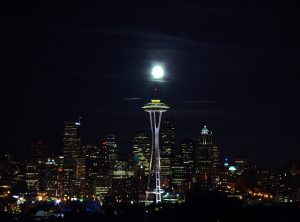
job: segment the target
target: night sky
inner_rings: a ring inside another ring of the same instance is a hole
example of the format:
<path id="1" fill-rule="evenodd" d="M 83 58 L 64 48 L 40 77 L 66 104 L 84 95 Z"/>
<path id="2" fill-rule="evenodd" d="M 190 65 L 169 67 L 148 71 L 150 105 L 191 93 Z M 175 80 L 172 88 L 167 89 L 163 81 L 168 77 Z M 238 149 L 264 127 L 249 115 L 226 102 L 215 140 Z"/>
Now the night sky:
<path id="1" fill-rule="evenodd" d="M 130 152 L 132 137 L 137 130 L 149 130 L 148 115 L 140 109 L 153 95 L 153 89 L 157 87 L 159 97 L 172 108 L 164 116 L 173 116 L 176 120 L 176 133 L 177 141 L 186 138 L 196 138 L 204 124 L 213 132 L 215 140 L 219 145 L 224 156 L 244 155 L 260 166 L 285 166 L 288 160 L 300 158 L 299 131 L 299 65 L 299 26 L 300 22 L 298 5 L 256 4 L 250 1 L 245 5 L 185 3 L 179 0 L 169 4 L 154 0 L 148 4 L 139 1 L 129 4 L 114 2 L 107 6 L 100 0 L 98 5 L 30 5 L 27 1 L 21 5 L 12 5 L 5 9 L 4 19 L 0 22 L 2 31 L 1 38 L 2 64 L 1 71 L 1 125 L 3 138 L 0 144 L 2 153 L 10 152 L 18 158 L 29 157 L 30 143 L 39 138 L 43 138 L 49 145 L 49 152 L 56 155 L 62 152 L 63 120 L 76 120 L 82 115 L 81 135 L 83 143 L 97 143 L 109 133 L 114 132 L 118 138 L 122 152 Z M 166 74 L 164 80 L 157 83 L 151 79 L 150 69 L 155 62 L 164 65 Z"/>

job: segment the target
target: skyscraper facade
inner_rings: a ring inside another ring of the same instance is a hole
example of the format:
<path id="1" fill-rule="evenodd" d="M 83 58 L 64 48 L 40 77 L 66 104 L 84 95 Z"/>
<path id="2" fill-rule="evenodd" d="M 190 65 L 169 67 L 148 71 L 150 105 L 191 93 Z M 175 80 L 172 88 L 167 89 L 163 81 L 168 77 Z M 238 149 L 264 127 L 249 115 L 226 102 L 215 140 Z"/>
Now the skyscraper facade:
<path id="1" fill-rule="evenodd" d="M 88 187 L 88 193 L 91 195 L 95 194 L 94 185 L 96 177 L 100 174 L 100 164 L 101 159 L 100 154 L 100 148 L 93 144 L 88 144 L 83 146 L 86 158 L 86 175 Z"/>
<path id="2" fill-rule="evenodd" d="M 216 184 L 218 181 L 218 171 L 220 164 L 220 155 L 219 148 L 213 143 L 212 132 L 213 131 L 208 130 L 206 126 L 204 126 L 198 139 L 198 143 L 195 150 L 195 169 L 197 180 L 205 189 L 213 189 Z"/>
<path id="3" fill-rule="evenodd" d="M 71 195 L 81 197 L 85 196 L 88 193 L 86 188 L 86 161 L 85 156 L 81 153 L 79 156 L 74 159 L 75 160 L 74 165 L 74 170 L 73 177 L 71 185 Z"/>
<path id="4" fill-rule="evenodd" d="M 63 152 L 65 160 L 71 160 L 79 156 L 81 152 L 80 139 L 78 132 L 78 129 L 80 125 L 80 123 L 72 121 L 65 121 L 64 125 L 63 142 Z"/>
<path id="5" fill-rule="evenodd" d="M 185 170 L 186 188 L 187 189 L 191 188 L 192 182 L 193 182 L 194 170 L 194 163 L 195 145 L 195 141 L 191 139 L 186 139 L 181 142 L 181 144 L 180 151 L 183 165 Z"/>
<path id="6" fill-rule="evenodd" d="M 74 181 L 75 177 L 75 173 L 77 170 L 78 165 L 78 161 L 77 158 L 79 158 L 83 155 L 80 144 L 80 138 L 78 134 L 78 129 L 81 123 L 72 121 L 67 121 L 64 123 L 63 144 L 64 166 L 64 177 L 63 181 L 64 185 L 64 191 L 63 191 L 65 195 L 71 195 L 72 188 L 76 182 Z"/>
<path id="7" fill-rule="evenodd" d="M 169 188 L 171 176 L 172 176 L 172 158 L 174 157 L 175 147 L 175 120 L 172 118 L 166 118 L 163 122 L 162 126 L 161 143 L 162 141 L 161 148 L 161 173 L 162 187 L 167 188 Z"/>
<path id="8" fill-rule="evenodd" d="M 171 183 L 172 181 L 172 185 L 173 191 L 175 191 L 177 193 L 183 192 L 185 189 L 185 183 L 186 179 L 185 178 L 186 174 L 185 167 L 183 163 L 183 159 L 182 159 L 181 155 L 175 155 L 173 158 L 172 171 L 173 173 Z"/>
<path id="9" fill-rule="evenodd" d="M 109 150 L 109 146 L 107 142 L 105 141 L 100 143 L 100 163 L 99 170 L 101 175 L 109 175 L 110 168 Z"/>
<path id="10" fill-rule="evenodd" d="M 38 140 L 38 141 L 31 145 L 31 159 L 32 163 L 36 165 L 37 167 L 39 181 L 38 186 L 38 191 L 44 192 L 46 188 L 46 180 L 45 175 L 46 163 L 48 155 L 48 146 L 44 141 L 40 140 Z"/>
<path id="11" fill-rule="evenodd" d="M 117 159 L 118 161 L 119 153 L 118 146 L 116 141 L 116 137 L 112 134 L 109 134 L 106 139 L 105 144 L 107 147 L 108 152 L 108 156 L 109 168 L 110 174 L 113 174 L 113 171 L 115 167 L 116 163 Z"/>
<path id="12" fill-rule="evenodd" d="M 39 189 L 39 173 L 38 169 L 37 164 L 29 163 L 26 166 L 26 180 L 27 186 L 29 191 L 34 192 L 38 191 Z"/>
<path id="13" fill-rule="evenodd" d="M 57 167 L 58 172 L 57 179 L 57 196 L 61 196 L 60 197 L 64 196 L 64 181 L 65 177 L 64 173 L 65 175 L 64 168 L 64 156 L 58 156 L 55 160 Z"/>
<path id="14" fill-rule="evenodd" d="M 49 196 L 54 197 L 58 195 L 58 182 L 57 184 L 58 175 L 59 171 L 58 170 L 57 163 L 56 163 L 54 158 L 48 158 L 45 165 L 45 190 L 48 195 Z"/>
<path id="15" fill-rule="evenodd" d="M 146 175 L 150 174 L 149 173 L 150 161 L 151 152 L 150 149 L 151 147 L 149 141 L 148 136 L 146 132 L 137 132 L 134 137 L 133 142 L 133 159 L 135 162 L 139 167 L 142 166 Z"/>
<path id="16" fill-rule="evenodd" d="M 48 156 L 48 145 L 43 142 L 42 140 L 38 140 L 38 141 L 31 145 L 31 160 L 36 163 L 36 162 L 41 161 L 46 161 Z"/>
<path id="17" fill-rule="evenodd" d="M 109 176 L 110 175 L 103 175 L 101 174 L 96 176 L 95 181 L 93 185 L 94 185 L 95 195 L 101 200 L 102 200 L 108 195 L 109 191 L 111 188 L 111 180 Z"/>

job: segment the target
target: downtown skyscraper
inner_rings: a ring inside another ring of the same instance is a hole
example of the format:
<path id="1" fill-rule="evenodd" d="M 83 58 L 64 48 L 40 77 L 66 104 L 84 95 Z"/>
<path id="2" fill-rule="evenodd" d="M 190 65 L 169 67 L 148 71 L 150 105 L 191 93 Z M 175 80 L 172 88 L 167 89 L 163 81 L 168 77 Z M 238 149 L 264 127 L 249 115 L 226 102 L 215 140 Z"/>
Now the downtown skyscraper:
<path id="1" fill-rule="evenodd" d="M 78 131 L 80 124 L 79 122 L 71 121 L 65 121 L 64 123 L 63 142 L 63 153 L 65 160 L 70 160 L 79 156 L 81 152 L 80 139 Z"/>
<path id="2" fill-rule="evenodd" d="M 201 131 L 201 133 L 198 139 L 197 144 L 195 150 L 195 165 L 196 179 L 204 189 L 211 189 L 216 185 L 218 178 L 218 169 L 220 165 L 220 153 L 219 149 L 216 144 L 214 144 L 212 136 L 212 131 L 208 130 L 206 126 L 204 126 Z"/>
<path id="3" fill-rule="evenodd" d="M 166 118 L 165 119 L 162 124 L 161 149 L 161 169 L 162 187 L 167 188 L 169 188 L 171 180 L 172 174 L 172 158 L 174 157 L 175 147 L 175 122 L 174 118 Z"/>
<path id="4" fill-rule="evenodd" d="M 73 192 L 73 185 L 77 186 L 79 185 L 77 180 L 84 174 L 83 169 L 84 160 L 82 159 L 83 155 L 80 142 L 80 138 L 78 134 L 78 129 L 80 125 L 80 122 L 70 121 L 64 121 L 63 146 L 63 152 L 64 160 L 63 167 L 64 165 L 63 184 L 64 184 L 63 191 L 64 195 L 71 195 Z"/>
<path id="5" fill-rule="evenodd" d="M 100 171 L 100 148 L 93 144 L 87 144 L 83 146 L 84 151 L 86 160 L 86 173 L 87 183 L 89 186 L 88 190 L 90 195 L 95 193 L 94 188 L 95 178 L 96 180 L 97 175 L 99 175 Z"/>
<path id="6" fill-rule="evenodd" d="M 137 132 L 134 137 L 133 140 L 133 159 L 134 161 L 138 166 L 143 168 L 144 170 L 145 175 L 148 175 L 149 173 L 150 162 L 151 150 L 151 146 L 149 142 L 148 134 L 145 132 Z"/>
<path id="7" fill-rule="evenodd" d="M 195 153 L 195 141 L 192 139 L 183 139 L 180 146 L 180 151 L 183 167 L 184 165 L 185 173 L 185 189 L 190 189 L 193 182 L 194 177 L 194 173 L 195 167 L 194 168 L 195 157 L 194 159 Z"/>
<path id="8" fill-rule="evenodd" d="M 42 140 L 37 140 L 36 142 L 31 145 L 31 162 L 29 163 L 27 168 L 28 172 L 32 170 L 35 166 L 38 173 L 38 183 L 37 190 L 42 192 L 45 191 L 46 187 L 46 182 L 45 173 L 46 163 L 48 155 L 48 145 Z"/>
<path id="9" fill-rule="evenodd" d="M 105 141 L 103 145 L 105 145 L 107 148 L 108 154 L 108 158 L 109 168 L 110 174 L 113 174 L 113 171 L 116 166 L 116 163 L 119 157 L 119 151 L 115 135 L 111 134 L 107 136 Z"/>
<path id="10" fill-rule="evenodd" d="M 112 184 L 111 184 L 114 173 L 114 171 L 117 167 L 118 160 L 119 156 L 119 151 L 115 135 L 109 134 L 100 144 L 99 150 L 94 149 L 93 156 L 90 156 L 89 159 L 92 157 L 93 159 L 91 163 L 94 169 L 92 174 L 94 178 L 93 180 L 92 187 L 93 193 L 97 196 L 102 200 L 111 192 Z"/>
<path id="11" fill-rule="evenodd" d="M 38 141 L 31 145 L 31 160 L 36 163 L 36 162 L 41 161 L 46 161 L 48 156 L 48 145 L 43 142 L 42 140 L 38 140 Z"/>

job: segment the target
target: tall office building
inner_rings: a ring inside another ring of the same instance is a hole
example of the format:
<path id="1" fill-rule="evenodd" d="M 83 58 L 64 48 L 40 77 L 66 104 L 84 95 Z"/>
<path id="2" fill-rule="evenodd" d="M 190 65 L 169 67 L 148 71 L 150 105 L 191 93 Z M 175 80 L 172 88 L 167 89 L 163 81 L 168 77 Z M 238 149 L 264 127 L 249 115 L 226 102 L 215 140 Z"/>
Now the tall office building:
<path id="1" fill-rule="evenodd" d="M 62 197 L 64 196 L 64 178 L 65 180 L 64 171 L 64 156 L 57 156 L 59 157 L 55 158 L 55 162 L 57 166 L 57 196 Z"/>
<path id="2" fill-rule="evenodd" d="M 100 155 L 100 148 L 95 145 L 91 144 L 87 144 L 89 145 L 84 145 L 83 148 L 85 152 L 86 160 L 86 173 L 87 183 L 89 187 L 88 190 L 91 195 L 95 193 L 94 186 L 95 181 L 96 177 L 100 172 L 100 160 L 101 162 Z"/>
<path id="3" fill-rule="evenodd" d="M 42 140 L 38 140 L 38 141 L 31 145 L 31 159 L 33 162 L 44 161 L 44 163 L 47 159 L 48 155 L 48 145 L 46 144 Z"/>
<path id="4" fill-rule="evenodd" d="M 109 175 L 110 166 L 109 157 L 109 146 L 107 142 L 105 141 L 100 144 L 100 163 L 99 170 L 101 175 Z"/>
<path id="5" fill-rule="evenodd" d="M 26 168 L 26 180 L 27 186 L 29 191 L 34 192 L 38 191 L 39 189 L 39 173 L 38 169 L 37 164 L 31 163 L 27 163 Z"/>
<path id="6" fill-rule="evenodd" d="M 108 135 L 104 141 L 102 143 L 100 150 L 100 163 L 101 161 L 100 168 L 101 174 L 106 175 L 108 174 L 112 176 L 114 168 L 118 159 L 119 152 L 118 147 L 115 136 L 111 134 L 112 135 Z"/>
<path id="7" fill-rule="evenodd" d="M 136 177 L 135 175 L 136 181 L 135 180 L 136 199 L 138 201 L 144 201 L 145 199 L 146 187 L 147 177 L 145 175 L 145 170 L 143 166 L 141 165 L 142 166 L 138 166 L 138 168 L 136 170 Z"/>
<path id="8" fill-rule="evenodd" d="M 181 142 L 181 147 L 180 151 L 182 160 L 182 163 L 185 169 L 185 175 L 186 183 L 189 189 L 191 186 L 192 181 L 193 182 L 194 163 L 195 144 L 195 141 L 191 139 L 186 139 Z"/>
<path id="9" fill-rule="evenodd" d="M 128 162 L 126 161 L 116 161 L 114 167 L 113 172 L 111 176 L 111 196 L 116 200 L 114 201 L 122 202 L 127 199 L 126 198 L 127 193 L 126 190 L 126 183 L 128 166 Z"/>
<path id="10" fill-rule="evenodd" d="M 109 170 L 111 174 L 114 169 L 116 162 L 117 161 L 119 157 L 119 153 L 118 146 L 116 141 L 116 137 L 112 134 L 110 135 L 108 135 L 106 139 L 105 144 L 106 145 L 108 150 L 108 154 Z"/>
<path id="11" fill-rule="evenodd" d="M 15 193 L 22 193 L 26 192 L 27 188 L 26 181 L 26 161 L 23 161 L 19 162 L 13 162 L 18 165 L 15 167 L 14 168 L 13 178 L 11 182 L 12 186 L 13 186 L 16 188 Z M 3 182 L 3 178 L 1 178 L 2 183 Z"/>
<path id="12" fill-rule="evenodd" d="M 175 149 L 175 122 L 173 118 L 167 118 L 163 121 L 162 126 L 162 130 L 161 143 L 162 141 L 161 150 L 161 175 L 162 187 L 167 188 L 169 188 L 171 176 L 172 176 L 172 159 L 174 155 Z"/>
<path id="13" fill-rule="evenodd" d="M 83 148 L 85 153 L 86 159 L 86 167 L 87 177 L 90 178 L 94 178 L 94 176 L 98 174 L 100 170 L 100 150 L 96 145 L 92 144 L 86 144 L 88 145 L 84 145 Z"/>
<path id="14" fill-rule="evenodd" d="M 102 200 L 108 195 L 109 191 L 111 188 L 111 181 L 109 176 L 107 175 L 97 175 L 95 179 L 94 185 L 95 195 Z"/>
<path id="15" fill-rule="evenodd" d="M 198 143 L 195 150 L 195 169 L 197 177 L 197 181 L 201 184 L 203 188 L 208 189 L 213 189 L 218 181 L 218 171 L 220 164 L 220 154 L 219 149 L 213 142 L 212 135 L 212 131 L 208 130 L 206 126 L 204 126 L 198 139 Z"/>
<path id="16" fill-rule="evenodd" d="M 48 196 L 52 197 L 57 196 L 58 196 L 58 184 L 57 182 L 59 173 L 57 163 L 56 163 L 54 158 L 48 158 L 45 164 L 45 190 Z"/>
<path id="17" fill-rule="evenodd" d="M 31 157 L 32 163 L 36 164 L 37 166 L 38 175 L 39 179 L 39 183 L 38 191 L 43 192 L 45 191 L 46 187 L 45 171 L 47 158 L 48 156 L 48 145 L 44 142 L 42 140 L 38 140 L 38 141 L 31 145 Z"/>
<path id="18" fill-rule="evenodd" d="M 82 152 L 80 144 L 80 138 L 78 133 L 78 129 L 80 125 L 80 123 L 79 122 L 69 121 L 65 121 L 64 125 L 63 142 L 63 152 L 65 160 L 66 161 L 67 159 L 71 159 L 71 160 L 79 156 L 81 153 Z"/>
<path id="19" fill-rule="evenodd" d="M 80 157 L 82 154 L 83 156 L 80 144 L 80 138 L 78 134 L 78 129 L 80 125 L 80 122 L 69 121 L 65 121 L 64 123 L 63 144 L 64 166 L 64 178 L 63 180 L 64 186 L 63 190 L 65 195 L 70 195 L 72 190 L 72 182 L 75 178 L 75 171 L 77 170 L 78 164 L 77 158 L 81 158 Z"/>
<path id="20" fill-rule="evenodd" d="M 146 175 L 150 174 L 149 173 L 150 162 L 151 150 L 150 151 L 151 147 L 148 138 L 148 136 L 146 132 L 137 132 L 134 137 L 133 142 L 133 158 L 135 162 L 139 167 L 142 166 Z"/>
<path id="21" fill-rule="evenodd" d="M 86 164 L 85 157 L 82 153 L 81 155 L 75 158 L 74 161 L 74 169 L 73 178 L 71 184 L 71 193 L 73 196 L 77 196 L 82 197 L 86 195 L 88 193 L 86 187 Z"/>
<path id="22" fill-rule="evenodd" d="M 172 186 L 175 192 L 181 192 L 185 191 L 185 183 L 186 179 L 185 178 L 186 172 L 185 167 L 183 163 L 183 159 L 182 159 L 181 155 L 175 155 L 177 156 L 173 157 L 172 171 Z"/>

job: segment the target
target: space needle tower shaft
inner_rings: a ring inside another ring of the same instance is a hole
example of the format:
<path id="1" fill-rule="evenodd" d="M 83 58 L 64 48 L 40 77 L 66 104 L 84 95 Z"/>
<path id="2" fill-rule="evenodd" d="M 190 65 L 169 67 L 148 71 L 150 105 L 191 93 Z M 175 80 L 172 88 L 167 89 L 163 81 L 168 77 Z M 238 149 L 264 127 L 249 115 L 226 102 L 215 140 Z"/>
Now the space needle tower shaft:
<path id="1" fill-rule="evenodd" d="M 163 192 L 161 188 L 160 181 L 160 158 L 159 139 L 159 135 L 162 113 L 166 111 L 170 108 L 166 105 L 167 104 L 161 103 L 159 99 L 153 99 L 148 103 L 142 107 L 145 111 L 149 113 L 151 130 L 152 136 L 152 147 L 150 163 L 150 171 L 147 185 L 146 198 L 146 203 L 148 198 L 148 194 L 154 194 L 155 196 L 155 200 L 156 204 L 162 201 L 161 197 Z M 151 177 L 154 177 L 155 181 L 155 187 L 150 187 L 150 183 Z"/>

